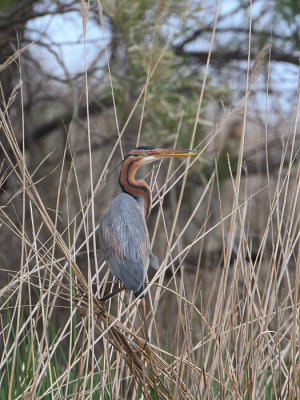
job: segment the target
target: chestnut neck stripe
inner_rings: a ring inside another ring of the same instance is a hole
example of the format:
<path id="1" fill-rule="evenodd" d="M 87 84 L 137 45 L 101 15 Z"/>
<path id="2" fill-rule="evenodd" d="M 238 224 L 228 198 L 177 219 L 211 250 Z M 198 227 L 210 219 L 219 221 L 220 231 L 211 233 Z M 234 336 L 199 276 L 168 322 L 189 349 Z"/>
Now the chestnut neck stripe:
<path id="1" fill-rule="evenodd" d="M 152 196 L 151 191 L 148 185 L 143 181 L 135 181 L 135 175 L 137 170 L 140 166 L 138 162 L 141 158 L 132 156 L 124 159 L 123 164 L 121 168 L 119 179 L 119 183 L 122 189 L 122 191 L 132 196 L 136 199 L 140 196 L 144 199 L 144 214 L 146 220 L 150 213 L 152 201 Z"/>

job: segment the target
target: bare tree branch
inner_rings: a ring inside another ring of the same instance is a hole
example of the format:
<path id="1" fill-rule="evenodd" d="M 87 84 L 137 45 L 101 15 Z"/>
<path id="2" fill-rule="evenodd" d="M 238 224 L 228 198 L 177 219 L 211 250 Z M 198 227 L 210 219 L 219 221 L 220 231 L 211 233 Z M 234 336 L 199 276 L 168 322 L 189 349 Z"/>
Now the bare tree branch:
<path id="1" fill-rule="evenodd" d="M 243 61 L 247 61 L 247 51 L 244 51 L 241 49 L 231 51 L 227 49 L 221 50 L 215 50 L 211 55 L 210 63 L 217 65 L 222 65 L 229 62 L 236 60 Z M 289 53 L 285 53 L 276 48 L 272 48 L 271 61 L 284 62 L 293 64 L 299 66 L 299 56 L 294 55 Z M 205 63 L 207 59 L 208 53 L 207 51 L 186 51 L 179 46 L 176 50 L 176 54 L 182 56 L 188 57 L 197 62 L 201 62 Z M 250 56 L 252 60 L 256 57 L 257 53 L 252 51 Z"/>

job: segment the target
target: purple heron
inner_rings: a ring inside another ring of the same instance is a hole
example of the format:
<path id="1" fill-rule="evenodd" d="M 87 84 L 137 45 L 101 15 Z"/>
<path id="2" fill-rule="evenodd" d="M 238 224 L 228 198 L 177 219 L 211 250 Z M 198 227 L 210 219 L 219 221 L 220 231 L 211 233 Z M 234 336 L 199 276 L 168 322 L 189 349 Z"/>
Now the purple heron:
<path id="1" fill-rule="evenodd" d="M 141 146 L 132 150 L 127 154 L 122 162 L 119 178 L 119 183 L 123 192 L 116 197 L 112 202 L 102 218 L 100 225 L 100 242 L 101 252 L 105 259 L 112 273 L 123 285 L 123 286 L 98 300 L 103 302 L 126 288 L 132 290 L 136 297 L 140 298 L 145 328 L 145 335 L 148 339 L 147 333 L 146 316 L 146 308 L 144 294 L 144 281 L 146 277 L 149 265 L 154 258 L 151 251 L 149 236 L 146 224 L 146 221 L 150 213 L 152 204 L 152 196 L 151 189 L 144 180 L 136 180 L 135 176 L 138 169 L 144 165 L 162 159 L 174 157 L 186 157 L 198 154 L 188 150 L 163 149 L 145 146 Z"/>

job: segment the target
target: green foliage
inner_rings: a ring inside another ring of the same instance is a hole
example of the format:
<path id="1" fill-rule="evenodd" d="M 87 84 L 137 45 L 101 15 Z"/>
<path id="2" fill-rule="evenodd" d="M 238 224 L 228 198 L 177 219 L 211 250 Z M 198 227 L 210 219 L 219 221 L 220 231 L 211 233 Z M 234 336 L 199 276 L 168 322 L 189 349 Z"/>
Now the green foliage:
<path id="1" fill-rule="evenodd" d="M 40 349 L 37 336 L 32 334 L 30 329 L 26 328 L 18 338 L 19 345 L 17 347 L 14 368 L 13 367 L 13 351 L 7 361 L 2 382 L 0 386 L 0 399 L 9 399 L 9 391 L 10 381 L 12 378 L 12 400 L 25 393 L 27 395 L 26 388 L 30 387 L 36 378 L 34 372 L 40 368 L 38 366 L 40 353 Z M 68 356 L 59 341 L 59 336 L 49 319 L 48 324 L 49 329 L 45 331 L 46 340 L 49 351 L 47 355 L 50 359 L 42 380 L 36 385 L 36 396 L 39 396 L 46 400 L 51 400 L 54 394 L 60 393 L 61 398 L 74 395 L 78 390 L 81 381 L 85 378 L 78 378 L 78 366 L 67 369 L 68 381 L 66 378 L 63 385 L 60 380 L 55 384 L 53 384 L 62 373 L 64 368 L 68 367 Z M 99 387 L 100 377 L 101 372 L 93 374 L 92 385 L 88 386 L 92 380 L 88 379 L 88 384 L 85 384 L 86 393 L 93 392 L 93 399 L 103 398 L 104 400 L 110 398 L 106 390 Z M 12 322 L 10 309 L 8 306 L 7 311 L 7 326 L 12 328 L 12 340 L 16 340 L 17 333 Z M 70 336 L 72 343 L 72 348 L 75 343 L 74 340 L 76 332 L 74 323 Z M 7 341 L 4 352 L 8 355 L 11 346 L 11 342 Z M 24 311 L 22 308 L 20 322 L 21 327 L 25 319 L 24 315 Z M 53 356 L 49 356 L 55 346 L 57 346 Z M 72 359 L 74 360 L 79 355 L 74 353 Z M 103 369 L 103 362 L 99 361 Z"/>
<path id="2" fill-rule="evenodd" d="M 15 0 L 0 0 L 0 9 L 4 9 L 12 5 L 17 1 Z"/>
<path id="3" fill-rule="evenodd" d="M 296 17 L 299 16 L 300 12 L 300 2 L 297 0 L 277 0 L 276 3 L 276 10 L 286 21 L 291 22 L 295 21 Z"/>
<path id="4" fill-rule="evenodd" d="M 179 146 L 188 147 L 195 119 L 202 82 L 202 76 L 198 66 L 193 66 L 181 56 L 176 55 L 175 48 L 168 44 L 169 38 L 174 35 L 173 43 L 188 31 L 192 18 L 196 19 L 201 9 L 201 4 L 195 8 L 188 10 L 188 15 L 178 31 L 174 30 L 179 18 L 185 11 L 186 3 L 179 1 L 174 7 L 170 7 L 167 2 L 161 1 L 155 10 L 152 1 L 116 2 L 106 1 L 104 5 L 104 14 L 108 16 L 113 27 L 113 34 L 118 37 L 113 50 L 121 59 L 112 66 L 114 92 L 120 119 L 128 118 L 127 106 L 133 106 L 127 103 L 136 99 L 147 81 L 147 93 L 143 117 L 143 140 L 147 141 L 152 144 L 159 143 L 172 143 L 180 120 L 182 118 Z M 142 97 L 139 103 L 138 111 L 136 115 L 137 122 L 135 128 L 139 126 L 138 122 L 142 115 L 144 97 Z M 211 93 L 209 78 L 206 87 L 206 96 Z M 205 95 L 202 104 L 202 110 L 208 101 Z M 197 129 L 198 140 L 201 135 L 201 129 Z M 111 88 L 107 88 L 108 93 Z"/>
<path id="5" fill-rule="evenodd" d="M 217 167 L 218 179 L 220 183 L 221 184 L 227 180 L 230 176 L 230 170 L 235 175 L 238 162 L 238 158 L 237 154 L 230 149 L 228 145 L 225 145 L 221 152 L 218 160 Z M 230 161 L 230 169 L 228 164 Z"/>

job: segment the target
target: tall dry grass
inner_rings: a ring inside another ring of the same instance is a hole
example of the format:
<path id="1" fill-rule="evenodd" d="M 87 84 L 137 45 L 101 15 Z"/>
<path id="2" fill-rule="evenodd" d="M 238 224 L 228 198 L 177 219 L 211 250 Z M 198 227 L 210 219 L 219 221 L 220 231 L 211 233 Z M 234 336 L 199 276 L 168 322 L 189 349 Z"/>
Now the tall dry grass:
<path id="1" fill-rule="evenodd" d="M 25 146 L 20 148 L 10 117 L 9 109 L 16 94 L 22 99 L 22 64 L 19 60 L 20 84 L 8 101 L 4 99 L 1 108 L 1 147 L 6 159 L 6 170 L 2 171 L 2 182 L 13 177 L 19 186 L 0 210 L 1 225 L 12 231 L 19 243 L 19 252 L 20 264 L 8 284 L 1 289 L 1 347 L 0 366 L 1 398 L 34 399 L 150 398 L 157 399 L 293 399 L 300 398 L 299 369 L 299 168 L 296 136 L 299 108 L 298 98 L 289 134 L 282 145 L 282 156 L 275 180 L 269 168 L 262 185 L 253 192 L 244 169 L 245 138 L 247 121 L 248 93 L 259 72 L 267 49 L 263 49 L 252 68 L 248 59 L 247 90 L 245 96 L 199 144 L 194 142 L 206 79 L 201 90 L 190 147 L 200 150 L 198 157 L 181 164 L 170 163 L 159 164 L 146 179 L 151 182 L 156 211 L 151 242 L 162 239 L 166 242 L 160 268 L 145 286 L 151 342 L 145 343 L 136 300 L 128 292 L 112 299 L 104 310 L 94 295 L 100 284 L 105 290 L 110 281 L 105 263 L 99 257 L 97 231 L 99 223 L 95 202 L 107 187 L 116 183 L 108 174 L 115 151 L 123 146 L 127 124 L 122 128 L 101 172 L 94 170 L 90 128 L 87 133 L 89 152 L 89 195 L 83 198 L 76 163 L 76 156 L 72 151 L 68 130 L 65 150 L 59 166 L 60 171 L 56 186 L 48 189 L 56 195 L 56 210 L 47 209 L 47 200 L 40 195 L 34 172 L 28 171 Z M 184 199 L 190 174 L 211 142 L 238 117 L 244 119 L 236 170 L 232 173 L 230 156 L 227 163 L 230 173 L 231 205 L 229 210 L 224 208 L 224 194 L 217 170 L 218 164 L 205 185 L 195 188 L 191 210 L 186 210 Z M 202 264 L 207 240 L 217 230 L 220 234 L 221 261 L 213 270 L 213 276 L 208 283 L 202 275 Z M 171 220 L 164 207 L 164 197 L 176 186 L 177 194 Z M 137 104 L 146 101 L 147 85 L 156 67 L 150 69 L 144 87 L 128 119 L 128 123 Z M 260 234 L 255 255 L 250 230 L 253 224 L 260 224 Z M 265 216 L 260 221 L 254 205 L 263 192 Z M 52 322 L 63 307 L 69 315 L 59 327 Z M 21 219 L 17 220 L 11 215 L 16 202 L 22 202 Z M 73 198 L 70 187 L 77 189 L 79 209 L 72 214 Z M 22 141 L 24 145 L 26 114 L 21 107 Z M 185 266 L 192 252 L 192 276 L 185 271 Z M 61 209 L 65 212 L 66 226 L 60 230 Z M 72 160 L 67 167 L 66 154 L 71 155 Z M 174 147 L 180 133 L 180 119 Z M 218 215 L 213 219 L 211 213 L 216 211 L 217 203 Z M 83 20 L 88 17 L 83 7 Z M 12 59 L 19 59 L 21 50 Z M 142 129 L 141 125 L 137 137 L 138 142 Z M 266 146 L 266 164 L 269 150 Z M 205 78 L 209 67 L 208 57 Z M 163 58 L 164 50 L 157 62 Z"/>

